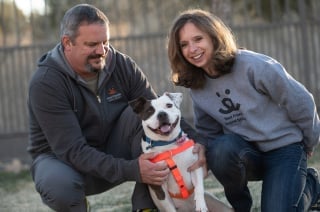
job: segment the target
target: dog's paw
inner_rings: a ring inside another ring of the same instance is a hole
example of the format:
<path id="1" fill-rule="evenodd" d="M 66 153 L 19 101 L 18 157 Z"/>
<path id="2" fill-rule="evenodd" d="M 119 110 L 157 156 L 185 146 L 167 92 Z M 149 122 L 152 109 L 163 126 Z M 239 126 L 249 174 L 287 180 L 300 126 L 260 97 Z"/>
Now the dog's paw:
<path id="1" fill-rule="evenodd" d="M 205 200 L 197 201 L 196 199 L 196 211 L 199 212 L 207 212 L 208 210 L 207 206 L 206 205 Z"/>
<path id="2" fill-rule="evenodd" d="M 208 212 L 208 210 L 205 206 L 205 208 L 202 208 L 196 209 L 196 212 Z"/>
<path id="3" fill-rule="evenodd" d="M 199 204 L 201 205 L 197 204 L 196 205 L 196 211 L 199 212 L 207 212 L 208 211 L 208 207 L 207 209 L 206 204 Z"/>

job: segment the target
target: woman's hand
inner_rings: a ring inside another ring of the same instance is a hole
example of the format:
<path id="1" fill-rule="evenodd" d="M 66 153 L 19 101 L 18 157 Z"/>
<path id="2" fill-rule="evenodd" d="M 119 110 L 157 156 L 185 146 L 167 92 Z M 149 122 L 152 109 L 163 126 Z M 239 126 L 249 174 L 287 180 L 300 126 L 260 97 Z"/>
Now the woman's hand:
<path id="1" fill-rule="evenodd" d="M 204 176 L 205 178 L 208 174 L 206 162 L 205 151 L 205 146 L 201 144 L 197 143 L 196 142 L 193 149 L 193 153 L 196 154 L 198 154 L 198 160 L 188 168 L 189 173 L 190 172 L 198 168 L 203 167 L 204 172 Z"/>

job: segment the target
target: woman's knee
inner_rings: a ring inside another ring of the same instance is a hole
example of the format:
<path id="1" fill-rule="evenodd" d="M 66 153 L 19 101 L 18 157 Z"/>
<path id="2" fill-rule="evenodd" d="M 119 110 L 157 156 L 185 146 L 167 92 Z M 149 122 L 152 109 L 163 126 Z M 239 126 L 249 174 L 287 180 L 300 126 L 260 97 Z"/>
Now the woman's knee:
<path id="1" fill-rule="evenodd" d="M 216 139 L 208 143 L 207 154 L 207 162 L 210 169 L 215 173 L 224 173 L 234 169 L 238 169 L 239 164 L 242 163 L 244 152 L 247 152 L 251 148 L 250 144 L 239 136 L 232 134 L 227 134 L 216 138 Z"/>
<path id="2" fill-rule="evenodd" d="M 215 140 L 211 141 L 208 142 L 207 155 L 208 153 L 209 157 L 216 158 L 229 158 L 229 156 L 230 154 L 234 154 L 239 151 L 241 144 L 239 144 L 244 142 L 244 141 L 241 137 L 233 134 L 226 134 L 216 138 Z"/>

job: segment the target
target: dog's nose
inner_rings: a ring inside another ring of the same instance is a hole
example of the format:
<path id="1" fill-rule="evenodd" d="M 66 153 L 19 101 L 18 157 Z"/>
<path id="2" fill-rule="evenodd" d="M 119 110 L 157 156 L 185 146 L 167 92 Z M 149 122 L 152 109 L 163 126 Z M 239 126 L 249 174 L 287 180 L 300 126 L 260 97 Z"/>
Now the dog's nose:
<path id="1" fill-rule="evenodd" d="M 167 113 L 165 112 L 159 112 L 157 116 L 159 120 L 163 120 L 167 119 Z"/>

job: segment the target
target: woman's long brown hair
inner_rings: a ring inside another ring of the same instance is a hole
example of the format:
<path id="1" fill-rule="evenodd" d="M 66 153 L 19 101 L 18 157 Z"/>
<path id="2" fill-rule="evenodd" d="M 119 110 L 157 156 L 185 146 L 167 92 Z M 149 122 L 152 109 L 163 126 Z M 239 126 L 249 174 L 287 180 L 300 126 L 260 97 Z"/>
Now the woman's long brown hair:
<path id="1" fill-rule="evenodd" d="M 231 72 L 234 61 L 237 48 L 234 37 L 230 29 L 217 17 L 206 11 L 198 9 L 193 9 L 182 12 L 175 20 L 169 32 L 168 39 L 168 56 L 171 68 L 171 77 L 174 84 L 180 86 L 193 89 L 198 89 L 203 87 L 205 83 L 205 74 L 204 70 L 193 65 L 186 60 L 183 55 L 180 47 L 179 34 L 181 28 L 187 23 L 192 23 L 200 30 L 208 34 L 212 40 L 214 52 L 211 62 L 214 69 L 221 75 Z"/>

